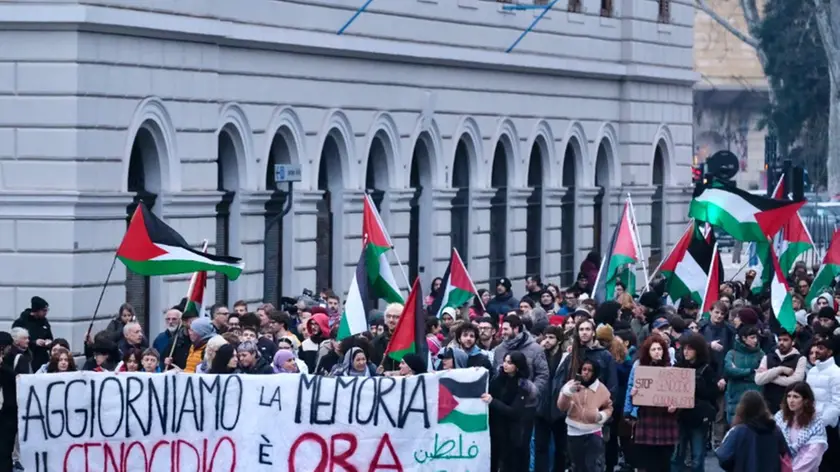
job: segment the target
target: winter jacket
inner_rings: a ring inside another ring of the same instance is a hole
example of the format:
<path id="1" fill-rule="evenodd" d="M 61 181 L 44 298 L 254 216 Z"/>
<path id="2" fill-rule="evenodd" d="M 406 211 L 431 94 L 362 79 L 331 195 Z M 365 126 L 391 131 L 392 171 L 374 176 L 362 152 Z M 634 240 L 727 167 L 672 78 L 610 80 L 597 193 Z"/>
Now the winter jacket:
<path id="1" fill-rule="evenodd" d="M 736 338 L 734 348 L 725 355 L 723 376 L 727 383 L 725 393 L 727 421 L 730 425 L 735 416 L 736 409 L 742 395 L 749 390 L 761 391 L 761 387 L 755 384 L 755 371 L 760 365 L 763 353 L 759 347 L 751 348 L 744 344 L 740 339 Z"/>
<path id="2" fill-rule="evenodd" d="M 3 358 L 3 365 L 16 375 L 25 374 L 31 374 L 37 370 L 32 367 L 33 357 L 30 350 L 23 350 L 15 346 L 11 346 Z"/>
<path id="3" fill-rule="evenodd" d="M 492 375 L 494 371 L 492 363 L 488 355 L 477 346 L 474 345 L 470 350 L 465 350 L 468 356 L 467 367 L 482 367 L 488 370 Z"/>
<path id="4" fill-rule="evenodd" d="M 604 385 L 596 379 L 590 386 L 581 386 L 577 392 L 571 391 L 571 383 L 567 382 L 562 388 L 558 400 L 558 407 L 561 411 L 566 412 L 566 422 L 569 434 L 573 436 L 578 436 L 598 432 L 606 422 L 613 415 L 613 406 L 610 393 Z"/>
<path id="5" fill-rule="evenodd" d="M 718 393 L 717 380 L 717 376 L 712 367 L 706 362 L 694 364 L 684 360 L 675 365 L 677 367 L 693 369 L 695 374 L 695 391 L 694 393 L 695 405 L 693 409 L 682 409 L 678 410 L 678 422 L 681 427 L 694 429 L 715 420 L 716 408 L 716 401 Z"/>
<path id="6" fill-rule="evenodd" d="M 520 351 L 525 355 L 528 365 L 530 373 L 530 380 L 533 382 L 538 392 L 547 386 L 548 378 L 548 368 L 544 350 L 534 339 L 528 332 L 522 332 L 511 339 L 507 339 L 495 348 L 493 356 L 493 364 L 494 370 L 498 370 L 507 354 L 514 351 Z"/>
<path id="7" fill-rule="evenodd" d="M 489 405 L 490 413 L 490 430 L 492 442 L 501 445 L 507 445 L 516 449 L 528 446 L 531 437 L 532 421 L 534 414 L 534 409 L 538 400 L 536 387 L 532 382 L 526 379 L 513 379 L 502 372 L 497 372 L 496 377 L 490 382 L 489 392 L 493 399 Z"/>
<path id="8" fill-rule="evenodd" d="M 38 340 L 52 340 L 54 339 L 49 320 L 46 318 L 38 318 L 31 316 L 31 309 L 27 309 L 22 312 L 17 320 L 12 324 L 12 328 L 20 327 L 24 328 L 28 331 L 30 338 L 29 348 L 32 358 L 32 367 L 33 371 L 37 371 L 41 366 L 49 361 L 50 356 L 49 349 L 49 345 L 40 346 L 36 345 Z"/>
<path id="9" fill-rule="evenodd" d="M 818 361 L 815 366 L 810 369 L 806 377 L 807 382 L 814 392 L 817 413 L 826 427 L 837 427 L 840 414 L 840 368 L 836 364 L 834 358 L 830 358 L 825 361 Z"/>
<path id="10" fill-rule="evenodd" d="M 764 356 L 755 374 L 755 383 L 763 388 L 763 395 L 772 413 L 778 411 L 785 395 L 785 391 L 788 386 L 805 379 L 806 369 L 806 357 L 800 355 L 798 351 L 794 348 L 784 356 L 777 350 Z M 791 368 L 794 372 L 790 375 L 782 375 L 781 370 L 786 367 Z"/>
<path id="11" fill-rule="evenodd" d="M 598 365 L 598 372 L 599 380 L 607 389 L 610 393 L 611 399 L 615 399 L 618 385 L 616 363 L 612 355 L 598 343 L 594 343 L 592 346 L 585 348 L 584 353 L 585 360 L 590 360 Z M 572 355 L 567 355 L 558 366 L 555 372 L 551 387 L 552 403 L 551 417 L 552 421 L 556 421 L 565 417 L 565 414 L 556 407 L 556 401 L 563 385 L 570 379 L 569 374 L 571 367 Z"/>
<path id="12" fill-rule="evenodd" d="M 266 359 L 260 356 L 259 356 L 251 367 L 243 368 L 241 367 L 237 369 L 237 373 L 244 374 L 273 374 L 274 372 L 270 362 Z"/>
<path id="13" fill-rule="evenodd" d="M 126 355 L 130 350 L 135 349 L 139 350 L 142 352 L 146 350 L 149 346 L 147 341 L 144 336 L 139 345 L 132 345 L 127 342 L 124 338 L 118 343 L 118 348 L 121 355 L 122 356 Z"/>
<path id="14" fill-rule="evenodd" d="M 186 365 L 183 370 L 187 373 L 196 373 L 196 369 L 198 365 L 202 362 L 204 356 L 204 352 L 206 347 L 206 341 L 202 341 L 202 343 L 198 346 L 194 345 L 190 347 L 189 353 L 186 361 Z"/>
<path id="15" fill-rule="evenodd" d="M 781 472 L 781 456 L 790 453 L 784 437 L 773 420 L 768 419 L 735 426 L 725 436 L 719 448 L 715 452 L 722 469 L 727 472 Z"/>
<path id="16" fill-rule="evenodd" d="M 493 316 L 504 316 L 509 312 L 518 310 L 519 305 L 519 301 L 515 299 L 510 291 L 508 291 L 501 295 L 497 295 L 490 300 L 487 305 L 486 308 L 487 313 Z"/>
<path id="17" fill-rule="evenodd" d="M 699 330 L 699 334 L 703 335 L 708 344 L 714 341 L 719 341 L 723 347 L 722 351 L 716 351 L 710 347 L 711 363 L 718 374 L 722 376 L 724 371 L 723 369 L 725 354 L 733 348 L 736 335 L 735 329 L 725 321 L 720 324 L 714 324 L 708 320 L 704 320 L 700 323 Z"/>
<path id="18" fill-rule="evenodd" d="M 119 316 L 110 321 L 104 331 L 112 342 L 116 344 L 123 340 L 123 329 L 125 325 Z"/>

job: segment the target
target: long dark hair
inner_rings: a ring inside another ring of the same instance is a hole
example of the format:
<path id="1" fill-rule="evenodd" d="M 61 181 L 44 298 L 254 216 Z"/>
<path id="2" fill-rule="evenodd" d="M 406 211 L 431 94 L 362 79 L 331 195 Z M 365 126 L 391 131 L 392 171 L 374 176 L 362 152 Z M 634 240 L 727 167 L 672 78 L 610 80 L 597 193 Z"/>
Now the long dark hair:
<path id="1" fill-rule="evenodd" d="M 58 373 L 58 361 L 62 355 L 66 355 L 68 361 L 68 365 L 67 372 L 73 372 L 77 371 L 74 358 L 68 349 L 62 347 L 57 350 L 56 355 L 51 356 L 50 360 L 47 367 L 47 373 Z"/>
<path id="2" fill-rule="evenodd" d="M 756 423 L 765 423 L 773 420 L 771 414 L 761 393 L 751 390 L 743 394 L 740 401 L 737 406 L 735 417 L 733 420 L 733 425 Z"/>
<path id="3" fill-rule="evenodd" d="M 592 327 L 594 340 L 596 326 L 594 321 L 591 319 L 586 317 L 582 317 L 576 324 L 572 338 L 572 345 L 570 355 L 570 367 L 567 374 L 567 380 L 571 380 L 578 372 L 585 358 L 585 347 L 580 346 L 580 339 L 578 334 L 580 326 L 585 323 L 589 323 Z"/>
<path id="4" fill-rule="evenodd" d="M 529 368 L 527 363 L 527 359 L 523 353 L 519 351 L 512 351 L 505 355 L 510 358 L 510 362 L 517 367 L 517 371 L 514 377 L 519 378 L 523 378 L 528 379 L 530 375 Z"/>
<path id="5" fill-rule="evenodd" d="M 666 366 L 670 366 L 670 355 L 667 342 L 658 336 L 649 336 L 639 349 L 639 365 L 646 366 L 652 365 L 653 361 L 649 351 L 654 344 L 659 344 L 663 350 L 662 364 Z"/>
<path id="6" fill-rule="evenodd" d="M 816 414 L 815 405 L 815 397 L 812 389 L 806 382 L 800 381 L 787 387 L 781 406 L 782 415 L 785 422 L 790 426 L 794 426 L 794 420 L 800 428 L 809 425 L 813 420 Z M 798 394 L 802 397 L 803 401 L 802 407 L 798 414 L 794 413 L 789 407 L 787 401 L 787 397 L 790 392 L 794 392 Z"/>

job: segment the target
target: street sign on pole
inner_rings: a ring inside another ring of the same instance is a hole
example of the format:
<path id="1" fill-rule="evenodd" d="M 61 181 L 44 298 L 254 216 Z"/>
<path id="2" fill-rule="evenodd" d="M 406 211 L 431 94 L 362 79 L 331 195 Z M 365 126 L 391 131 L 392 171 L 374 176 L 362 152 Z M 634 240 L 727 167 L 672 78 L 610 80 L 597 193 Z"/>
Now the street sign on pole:
<path id="1" fill-rule="evenodd" d="M 296 182 L 301 182 L 301 165 L 285 164 L 276 164 L 274 167 L 275 183 Z"/>

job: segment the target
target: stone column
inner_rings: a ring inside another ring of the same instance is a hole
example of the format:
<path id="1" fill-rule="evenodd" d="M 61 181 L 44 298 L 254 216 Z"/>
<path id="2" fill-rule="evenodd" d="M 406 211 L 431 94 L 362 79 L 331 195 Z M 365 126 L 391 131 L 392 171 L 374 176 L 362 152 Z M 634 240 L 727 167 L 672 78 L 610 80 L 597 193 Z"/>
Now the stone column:
<path id="1" fill-rule="evenodd" d="M 621 215 L 627 194 L 623 192 L 623 188 L 613 188 L 605 189 L 605 194 L 603 198 L 603 211 L 606 213 L 605 218 L 607 224 L 603 225 L 603 230 L 602 241 L 609 241 L 613 233 Z M 603 252 L 601 248 L 597 248 L 599 252 Z"/>
<path id="2" fill-rule="evenodd" d="M 193 247 L 200 250 L 204 239 L 208 241 L 208 253 L 215 253 L 216 237 L 216 206 L 221 199 L 222 193 L 218 191 L 190 191 L 175 193 L 165 193 L 159 196 L 163 220 L 176 231 Z M 164 310 L 176 304 L 187 295 L 191 274 L 162 277 L 152 277 L 150 285 L 150 304 L 148 312 L 149 332 L 156 334 L 164 329 L 162 314 Z M 211 272 L 208 276 L 204 301 L 205 307 L 215 303 L 215 273 Z"/>
<path id="3" fill-rule="evenodd" d="M 452 201 L 458 190 L 450 188 L 434 188 L 431 199 L 432 204 L 431 229 L 431 240 L 427 242 L 422 236 L 419 244 L 429 244 L 430 264 L 422 274 L 423 285 L 426 290 L 430 285 L 433 279 L 444 274 L 450 259 L 453 245 L 452 240 L 451 215 Z M 429 234 L 425 230 L 421 229 L 421 234 Z"/>
<path id="4" fill-rule="evenodd" d="M 489 275 L 490 235 L 491 231 L 501 231 L 490 227 L 490 201 L 495 193 L 495 189 L 470 189 L 470 233 L 469 256 L 461 255 L 464 259 L 474 283 L 478 286 L 489 284 Z"/>
<path id="5" fill-rule="evenodd" d="M 266 202 L 270 199 L 271 192 L 265 191 L 254 192 L 250 191 L 238 191 L 240 249 L 238 254 L 232 252 L 231 255 L 242 258 L 245 268 L 240 278 L 230 284 L 230 297 L 232 301 L 245 300 L 252 309 L 263 302 L 265 244 L 264 244 L 266 220 L 265 215 Z"/>
<path id="6" fill-rule="evenodd" d="M 386 195 L 389 209 L 387 221 L 384 222 L 395 248 L 395 254 L 388 255 L 396 282 L 406 298 L 411 288 L 409 283 L 414 282 L 406 280 L 409 275 L 409 251 L 411 219 L 411 200 L 414 195 L 414 189 L 389 189 Z M 397 255 L 402 266 L 397 264 Z M 421 235 L 425 229 L 420 227 Z M 421 237 L 421 244 L 425 241 Z"/>
<path id="7" fill-rule="evenodd" d="M 291 229 L 284 232 L 283 283 L 284 296 L 295 297 L 301 294 L 304 289 L 319 290 L 321 287 L 316 287 L 317 225 L 317 205 L 323 198 L 323 192 L 319 190 L 295 190 L 292 212 L 286 217 L 287 221 L 291 220 Z"/>
<path id="8" fill-rule="evenodd" d="M 332 288 L 337 293 L 343 294 L 342 300 L 346 295 L 362 250 L 362 217 L 364 192 L 360 190 L 352 190 L 344 189 L 340 195 L 335 195 L 337 201 L 333 202 L 333 244 L 334 248 L 333 257 L 334 262 Z"/>
<path id="9" fill-rule="evenodd" d="M 594 249 L 600 250 L 600 248 L 594 248 L 594 210 L 595 198 L 600 192 L 600 188 L 592 187 L 575 187 L 576 196 L 575 203 L 577 233 L 575 236 L 576 255 L 573 268 L 574 276 L 576 278 L 581 263 L 585 258 L 588 253 Z"/>
<path id="10" fill-rule="evenodd" d="M 507 251 L 507 272 L 506 276 L 512 280 L 514 289 L 524 287 L 524 280 L 530 274 L 526 273 L 527 240 L 528 236 L 527 201 L 533 192 L 532 188 L 509 188 L 507 190 L 507 205 L 508 209 L 507 218 L 508 234 L 506 247 Z"/>
<path id="11" fill-rule="evenodd" d="M 544 228 L 543 237 L 543 245 L 542 276 L 545 281 L 551 281 L 559 284 L 561 272 L 562 249 L 561 245 L 562 237 L 562 200 L 567 191 L 567 188 L 543 188 L 543 224 Z"/>

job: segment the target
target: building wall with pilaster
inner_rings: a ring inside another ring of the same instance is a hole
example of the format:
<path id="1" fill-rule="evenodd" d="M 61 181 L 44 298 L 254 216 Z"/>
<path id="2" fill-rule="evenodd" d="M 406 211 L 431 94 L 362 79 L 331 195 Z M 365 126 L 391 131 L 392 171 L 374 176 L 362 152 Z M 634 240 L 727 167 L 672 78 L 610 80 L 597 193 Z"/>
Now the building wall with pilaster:
<path id="1" fill-rule="evenodd" d="M 449 256 L 453 161 L 460 136 L 472 133 L 469 269 L 477 282 L 489 278 L 491 170 L 497 141 L 508 139 L 507 274 L 520 294 L 525 273 L 527 175 L 531 148 L 540 138 L 545 142 L 543 194 L 543 273 L 552 276 L 560 265 L 564 153 L 568 144 L 577 139 L 581 149 L 576 158 L 576 266 L 592 247 L 596 162 L 600 143 L 609 145 L 608 229 L 615 224 L 625 193 L 633 193 L 643 244 L 649 245 L 651 166 L 656 145 L 666 146 L 666 185 L 668 189 L 666 241 L 674 241 L 684 220 L 691 161 L 692 5 L 673 0 L 670 24 L 656 23 L 656 0 L 617 1 L 614 18 L 598 17 L 598 1 L 586 0 L 583 14 L 552 11 L 511 54 L 503 51 L 534 18 L 534 12 L 504 12 L 496 3 L 477 0 L 377 2 L 342 37 L 334 32 L 360 3 L 349 0 L 292 1 L 251 0 L 247 9 L 233 2 L 159 2 L 148 12 L 142 2 L 98 0 L 84 2 L 4 2 L 0 13 L 0 40 L 0 159 L 0 267 L 0 301 L 8 310 L 0 319 L 11 319 L 36 294 L 48 299 L 56 335 L 80 341 L 125 228 L 125 209 L 132 199 L 126 184 L 131 150 L 140 128 L 152 126 L 157 158 L 146 163 L 147 182 L 159 196 L 154 210 L 197 248 L 207 238 L 211 253 L 215 248 L 219 131 L 230 130 L 237 153 L 229 165 L 238 180 L 232 222 L 238 228 L 229 252 L 246 260 L 246 272 L 230 288 L 229 300 L 244 299 L 255 305 L 262 299 L 266 189 L 265 180 L 273 139 L 282 131 L 293 163 L 302 165 L 303 181 L 295 185 L 292 212 L 283 220 L 283 292 L 288 296 L 316 286 L 318 177 L 322 148 L 329 133 L 340 132 L 345 145 L 342 151 L 340 195 L 336 202 L 334 288 L 345 291 L 358 258 L 365 174 L 371 141 L 380 130 L 389 138 L 384 219 L 403 262 L 408 262 L 411 158 L 420 134 L 431 138 L 430 194 L 424 201 L 427 225 L 422 230 L 424 285 L 444 270 Z M 160 329 L 160 310 L 176 303 L 187 291 L 188 276 L 151 279 L 151 332 Z M 125 299 L 125 269 L 117 262 L 99 312 L 108 318 Z M 210 278 L 206 301 L 210 305 L 215 282 Z M 405 285 L 397 267 L 394 276 Z"/>

